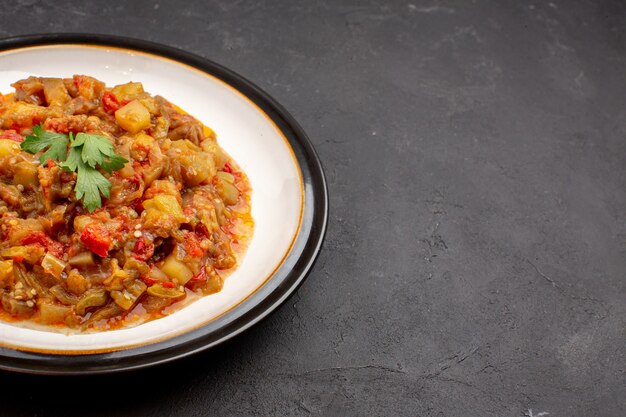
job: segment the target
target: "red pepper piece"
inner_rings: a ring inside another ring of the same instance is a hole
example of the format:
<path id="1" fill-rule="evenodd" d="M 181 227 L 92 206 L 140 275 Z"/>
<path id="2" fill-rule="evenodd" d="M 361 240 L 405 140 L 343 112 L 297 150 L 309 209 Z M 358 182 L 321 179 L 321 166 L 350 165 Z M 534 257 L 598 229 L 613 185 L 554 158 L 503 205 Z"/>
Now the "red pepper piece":
<path id="1" fill-rule="evenodd" d="M 145 276 L 141 277 L 142 280 L 146 285 L 151 286 L 157 283 L 158 281 L 148 276 Z"/>
<path id="2" fill-rule="evenodd" d="M 165 288 L 175 288 L 176 286 L 173 282 L 167 281 L 165 282 L 163 282 L 162 285 Z"/>
<path id="3" fill-rule="evenodd" d="M 135 243 L 132 256 L 136 259 L 143 261 L 146 261 L 152 257 L 154 253 L 154 248 L 155 250 L 154 244 L 150 242 L 146 242 L 146 239 L 140 238 Z"/>
<path id="4" fill-rule="evenodd" d="M 231 173 L 232 175 L 233 171 L 233 170 L 229 162 L 226 162 L 222 170 L 224 172 Z"/>
<path id="5" fill-rule="evenodd" d="M 21 243 L 23 244 L 21 245 L 35 244 L 39 244 L 43 246 L 47 246 L 47 243 L 50 238 L 44 233 L 40 231 L 36 231 L 38 232 L 33 232 L 28 235 L 22 239 Z"/>
<path id="6" fill-rule="evenodd" d="M 121 105 L 115 96 L 115 95 L 109 92 L 105 92 L 102 97 L 102 105 L 104 110 L 108 113 L 113 113 L 118 110 L 121 106 Z"/>
<path id="7" fill-rule="evenodd" d="M 87 248 L 94 253 L 102 257 L 108 257 L 108 249 L 111 243 L 111 238 L 107 229 L 101 225 L 92 223 L 86 226 L 81 235 L 80 239 Z"/>
<path id="8" fill-rule="evenodd" d="M 42 246 L 54 255 L 58 257 L 62 257 L 65 249 L 64 245 L 59 242 L 54 240 L 44 233 L 45 232 L 37 231 L 31 233 L 27 236 L 22 239 L 21 244 L 23 245 L 34 244 L 38 244 Z"/>

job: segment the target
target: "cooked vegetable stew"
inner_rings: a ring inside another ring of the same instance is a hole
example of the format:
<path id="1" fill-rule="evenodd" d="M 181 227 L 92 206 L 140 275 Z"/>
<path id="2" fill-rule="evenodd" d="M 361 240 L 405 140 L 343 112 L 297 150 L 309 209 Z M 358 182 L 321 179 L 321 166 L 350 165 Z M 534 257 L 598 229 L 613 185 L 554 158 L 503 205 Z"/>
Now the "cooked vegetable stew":
<path id="1" fill-rule="evenodd" d="M 0 98 L 0 318 L 85 331 L 99 331 L 137 324 L 169 314 L 197 297 L 221 291 L 224 277 L 235 268 L 252 233 L 253 223 L 250 213 L 250 189 L 247 177 L 219 146 L 214 132 L 163 98 L 145 92 L 141 83 L 133 82 L 109 88 L 102 82 L 84 74 L 65 79 L 32 77 L 14 83 L 15 93 Z"/>

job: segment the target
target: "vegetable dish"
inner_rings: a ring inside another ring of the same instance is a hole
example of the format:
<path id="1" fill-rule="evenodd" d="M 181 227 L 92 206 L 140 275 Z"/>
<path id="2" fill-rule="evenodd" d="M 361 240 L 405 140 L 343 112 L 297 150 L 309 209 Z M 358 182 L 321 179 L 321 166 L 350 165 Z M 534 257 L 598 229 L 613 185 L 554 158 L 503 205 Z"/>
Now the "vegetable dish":
<path id="1" fill-rule="evenodd" d="M 145 92 L 142 83 L 133 82 L 109 88 L 101 81 L 85 75 L 76 75 L 71 78 L 30 77 L 13 83 L 15 92 L 0 97 L 0 319 L 13 322 L 25 322 L 50 328 L 100 331 L 138 324 L 167 315 L 199 297 L 220 291 L 225 277 L 235 268 L 252 234 L 253 222 L 250 212 L 250 187 L 246 176 L 237 165 L 219 146 L 214 132 L 165 99 Z"/>

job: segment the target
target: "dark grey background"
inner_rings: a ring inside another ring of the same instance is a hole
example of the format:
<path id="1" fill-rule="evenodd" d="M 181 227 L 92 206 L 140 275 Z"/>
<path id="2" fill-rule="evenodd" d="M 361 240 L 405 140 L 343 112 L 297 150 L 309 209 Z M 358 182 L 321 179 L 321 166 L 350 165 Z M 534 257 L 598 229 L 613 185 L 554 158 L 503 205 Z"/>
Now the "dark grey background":
<path id="1" fill-rule="evenodd" d="M 421 1 L 238 1 L 173 3 L 140 1 L 19 1 L 4 1 L 0 10 L 0 35 L 66 31 L 119 34 L 168 44 L 208 57 L 248 77 L 284 104 L 308 132 L 325 166 L 330 188 L 331 217 L 325 246 L 313 272 L 295 296 L 270 319 L 225 346 L 173 364 L 142 372 L 94 378 L 55 378 L 0 374 L 0 414 L 15 416 L 89 415 L 202 416 L 408 415 L 423 416 L 624 416 L 626 407 L 626 80 L 626 5 L 622 1 L 451 2 Z"/>

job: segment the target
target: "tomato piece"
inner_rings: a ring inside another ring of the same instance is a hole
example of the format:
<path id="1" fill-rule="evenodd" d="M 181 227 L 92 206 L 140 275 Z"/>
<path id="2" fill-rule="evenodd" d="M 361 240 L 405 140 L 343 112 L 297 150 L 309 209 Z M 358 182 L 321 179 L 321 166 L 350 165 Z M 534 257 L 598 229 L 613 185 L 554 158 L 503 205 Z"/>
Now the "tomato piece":
<path id="1" fill-rule="evenodd" d="M 148 276 L 145 276 L 141 277 L 141 279 L 146 285 L 150 286 L 156 284 L 158 281 Z"/>
<path id="2" fill-rule="evenodd" d="M 23 238 L 21 242 L 23 244 L 21 245 L 35 244 L 39 244 L 46 247 L 46 243 L 48 239 L 50 239 L 45 233 L 40 231 L 36 231 Z"/>
<path id="3" fill-rule="evenodd" d="M 173 282 L 167 281 L 165 282 L 163 282 L 162 285 L 165 288 L 175 288 L 176 286 Z"/>
<path id="4" fill-rule="evenodd" d="M 142 238 L 140 238 L 135 243 L 132 256 L 137 260 L 146 261 L 151 258 L 154 254 L 155 247 L 153 243 L 149 242 Z"/>
<path id="5" fill-rule="evenodd" d="M 81 235 L 80 239 L 87 248 L 94 253 L 102 257 L 108 257 L 108 250 L 111 243 L 111 238 L 107 229 L 101 225 L 92 223 L 86 226 Z"/>
<path id="6" fill-rule="evenodd" d="M 71 132 L 76 133 L 74 134 L 81 132 L 81 127 L 77 124 L 70 123 L 67 119 L 61 118 L 63 119 L 49 119 L 45 120 L 44 127 L 45 130 L 54 131 L 54 132 L 67 134 Z"/>
<path id="7" fill-rule="evenodd" d="M 118 110 L 122 106 L 117 99 L 114 94 L 113 94 L 109 92 L 105 92 L 103 95 L 102 100 L 102 105 L 104 109 L 107 113 L 113 113 Z"/>
<path id="8" fill-rule="evenodd" d="M 183 245 L 187 254 L 192 257 L 198 258 L 204 256 L 204 250 L 200 246 L 200 241 L 195 233 L 189 232 L 185 234 L 184 241 Z"/>
<path id="9" fill-rule="evenodd" d="M 231 173 L 232 175 L 233 171 L 233 170 L 229 162 L 226 162 L 222 170 L 224 172 Z"/>
<path id="10" fill-rule="evenodd" d="M 16 132 L 15 130 L 9 130 L 2 132 L 0 135 L 0 139 L 5 139 L 12 140 L 16 142 L 20 143 L 24 141 L 24 137 Z"/>
<path id="11" fill-rule="evenodd" d="M 40 245 L 57 257 L 62 257 L 65 251 L 64 245 L 59 242 L 54 240 L 44 233 L 44 232 L 38 231 L 30 234 L 22 239 L 22 245 L 34 244 L 38 244 Z"/>

